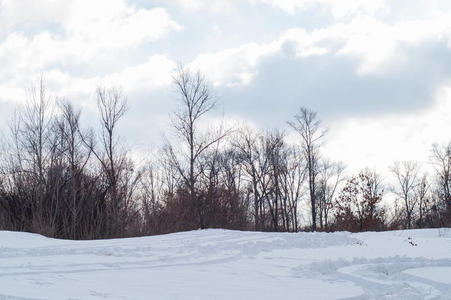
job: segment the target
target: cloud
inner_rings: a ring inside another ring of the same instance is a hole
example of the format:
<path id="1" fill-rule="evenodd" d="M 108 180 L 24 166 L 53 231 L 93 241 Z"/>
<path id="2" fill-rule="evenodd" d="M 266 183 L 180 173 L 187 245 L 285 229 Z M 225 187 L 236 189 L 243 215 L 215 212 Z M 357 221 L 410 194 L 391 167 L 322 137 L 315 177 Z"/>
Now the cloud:
<path id="1" fill-rule="evenodd" d="M 178 61 L 184 61 L 193 69 L 199 68 L 213 84 L 221 106 L 210 118 L 217 119 L 220 112 L 237 119 L 244 119 L 260 127 L 283 126 L 300 106 L 308 106 L 318 111 L 320 117 L 340 133 L 331 135 L 331 140 L 346 141 L 348 149 L 357 149 L 356 159 L 382 154 L 394 158 L 381 146 L 365 141 L 372 153 L 352 138 L 366 133 L 352 128 L 357 127 L 374 134 L 375 139 L 386 139 L 387 143 L 397 144 L 397 137 L 404 134 L 416 136 L 414 131 L 406 130 L 410 125 L 394 122 L 399 119 L 411 124 L 417 111 L 422 113 L 421 119 L 437 118 L 437 124 L 444 124 L 446 117 L 425 112 L 448 99 L 445 92 L 437 93 L 438 88 L 446 85 L 451 76 L 450 40 L 451 34 L 451 3 L 441 0 L 423 1 L 309 0 L 195 0 L 159 1 L 105 0 L 95 1 L 43 0 L 38 2 L 30 0 L 0 0 L 0 89 L 1 117 L 9 115 L 14 105 L 25 98 L 25 89 L 43 73 L 53 95 L 66 97 L 84 108 L 90 118 L 95 112 L 95 89 L 98 84 L 121 86 L 129 98 L 130 110 L 122 125 L 124 136 L 138 142 L 144 131 L 148 140 L 160 138 L 160 130 L 177 104 L 170 88 L 171 74 Z M 413 156 L 426 155 L 422 149 Z M 344 148 L 343 143 L 332 149 Z M 424 131 L 417 127 L 418 136 Z"/>
<path id="2" fill-rule="evenodd" d="M 163 55 L 152 55 L 145 63 L 126 68 L 117 73 L 106 76 L 103 80 L 109 85 L 120 85 L 127 91 L 137 91 L 150 90 L 155 88 L 168 87 L 172 82 L 172 74 L 176 67 L 176 63 Z"/>
<path id="3" fill-rule="evenodd" d="M 230 12 L 240 4 L 249 4 L 254 7 L 261 4 L 269 6 L 273 8 L 279 9 L 287 13 L 292 15 L 300 11 L 305 11 L 311 9 L 318 9 L 331 15 L 336 19 L 337 19 L 359 15 L 374 15 L 379 12 L 388 13 L 389 8 L 386 0 L 374 0 L 370 1 L 364 0 L 342 0 L 338 1 L 334 0 L 250 0 L 246 1 L 228 0 L 176 0 L 175 2 L 181 7 L 186 10 L 194 12 L 198 12 L 204 10 L 216 12 Z"/>
<path id="4" fill-rule="evenodd" d="M 56 65 L 66 67 L 89 62 L 110 59 L 122 52 L 129 51 L 141 44 L 148 42 L 154 42 L 165 37 L 171 30 L 180 30 L 181 26 L 171 19 L 164 8 L 141 9 L 131 6 L 120 0 L 110 1 L 75 1 L 68 3 L 64 12 L 65 17 L 58 20 L 61 32 L 44 30 L 36 33 L 29 37 L 23 32 L 11 32 L 0 44 L 0 62 L 6 65 L 0 73 L 0 80 L 3 76 L 11 77 L 11 69 L 16 73 L 32 73 L 41 72 Z M 6 7 L 13 6 L 10 1 L 1 4 Z M 6 11 L 15 10 L 10 8 Z"/>
<path id="5" fill-rule="evenodd" d="M 232 86 L 249 84 L 255 77 L 260 63 L 267 57 L 285 54 L 292 54 L 299 58 L 321 56 L 330 53 L 338 56 L 342 56 L 344 61 L 351 59 L 356 61 L 355 72 L 362 76 L 378 74 L 386 74 L 411 59 L 404 50 L 411 47 L 421 47 L 422 43 L 440 42 L 445 41 L 449 46 L 451 42 L 451 13 L 443 13 L 432 19 L 424 19 L 404 21 L 388 24 L 372 17 L 357 17 L 346 23 L 340 22 L 326 27 L 308 31 L 303 28 L 292 28 L 285 31 L 275 40 L 265 43 L 248 43 L 240 46 L 219 51 L 199 54 L 191 64 L 192 67 L 201 69 L 212 81 L 216 85 L 227 85 Z"/>
<path id="6" fill-rule="evenodd" d="M 38 2 L 33 0 L 0 0 L 0 41 L 2 36 L 12 32 L 19 31 L 26 35 L 36 33 L 36 30 L 40 30 L 52 24 L 61 24 L 69 14 L 68 8 L 71 2 L 70 0 L 43 0 Z"/>
<path id="7" fill-rule="evenodd" d="M 360 61 L 360 65 L 358 70 L 360 74 L 376 73 L 380 71 L 386 71 L 390 65 L 395 65 L 400 60 L 406 59 L 405 55 L 402 51 L 405 46 L 410 46 L 419 47 L 423 42 L 440 41 L 445 40 L 449 45 L 449 40 L 451 36 L 451 13 L 445 13 L 438 16 L 434 19 L 424 19 L 398 22 L 392 25 L 386 24 L 373 18 L 358 18 L 346 25 L 331 29 L 329 33 L 335 33 L 345 44 L 337 53 L 341 55 L 352 56 L 357 57 Z"/>
<path id="8" fill-rule="evenodd" d="M 262 57 L 277 52 L 277 46 L 272 44 L 266 45 L 259 45 L 255 43 L 251 43 L 235 48 L 229 49 L 214 53 L 208 53 L 200 54 L 194 61 L 189 64 L 189 67 L 195 69 L 199 69 L 206 74 L 209 80 L 215 85 L 226 85 L 231 86 L 243 84 L 248 84 L 253 78 L 255 68 Z"/>
<path id="9" fill-rule="evenodd" d="M 254 43 L 250 43 L 234 48 L 227 49 L 217 52 L 207 53 L 203 53 L 197 56 L 190 64 L 191 68 L 199 69 L 217 86 L 224 85 L 229 86 L 246 85 L 250 83 L 256 75 L 259 64 L 266 58 L 275 55 L 286 52 L 291 52 L 297 57 L 303 57 L 323 55 L 329 51 L 325 48 L 316 44 L 312 36 L 303 29 L 298 28 L 288 30 L 276 40 L 271 42 L 262 44 Z"/>
<path id="10" fill-rule="evenodd" d="M 146 42 L 152 42 L 162 38 L 171 30 L 180 30 L 182 27 L 170 18 L 165 9 L 161 8 L 148 9 L 136 9 L 135 7 L 127 5 L 121 0 L 110 0 L 108 1 L 77 1 L 72 5 L 70 16 L 64 24 L 64 28 L 67 35 L 75 42 L 84 47 L 93 47 L 92 52 L 99 51 L 107 51 L 111 49 L 125 49 Z"/>
<path id="11" fill-rule="evenodd" d="M 424 170 L 430 170 L 430 152 L 432 143 L 447 144 L 450 138 L 448 134 L 451 130 L 451 117 L 448 113 L 451 109 L 451 83 L 446 83 L 436 91 L 434 105 L 415 112 L 405 113 L 400 112 L 382 116 L 372 117 L 354 117 L 337 121 L 331 126 L 324 150 L 326 156 L 339 160 L 346 161 L 349 165 L 349 169 L 354 172 L 363 167 L 368 166 L 384 173 L 388 172 L 388 167 L 396 161 L 412 160 L 422 162 Z"/>
<path id="12" fill-rule="evenodd" d="M 198 12 L 204 10 L 215 12 L 222 12 L 231 10 L 233 6 L 234 2 L 233 0 L 175 0 L 176 3 L 184 9 L 191 12 Z"/>
<path id="13" fill-rule="evenodd" d="M 47 72 L 43 73 L 48 89 L 52 91 L 55 96 L 64 97 L 76 101 L 79 106 L 95 111 L 96 109 L 94 92 L 98 86 L 114 87 L 121 88 L 126 95 L 146 94 L 152 91 L 170 87 L 172 80 L 172 73 L 176 67 L 175 63 L 163 55 L 151 55 L 145 63 L 125 68 L 117 72 L 102 76 L 96 76 L 85 78 L 80 78 L 72 76 L 66 72 L 62 72 L 57 69 L 53 69 Z"/>
<path id="14" fill-rule="evenodd" d="M 419 47 L 405 46 L 401 49 L 406 58 L 394 64 L 385 74 L 367 74 L 363 76 L 356 71 L 359 66 L 359 62 L 351 57 L 345 57 L 332 52 L 320 56 L 298 57 L 286 52 L 264 58 L 254 71 L 256 75 L 251 82 L 246 85 L 231 88 L 226 86 L 218 87 L 223 100 L 233 112 L 242 112 L 248 116 L 257 120 L 259 124 L 283 124 L 286 119 L 291 117 L 300 106 L 307 106 L 319 112 L 323 119 L 334 119 L 360 115 L 364 116 L 381 115 L 394 112 L 410 112 L 432 105 L 437 88 L 451 77 L 451 58 L 445 41 L 432 41 Z"/>
<path id="15" fill-rule="evenodd" d="M 260 2 L 282 10 L 289 14 L 293 14 L 300 10 L 306 10 L 315 7 L 319 7 L 331 14 L 334 18 L 338 19 L 346 17 L 364 14 L 365 15 L 373 15 L 380 11 L 387 12 L 388 8 L 385 0 L 374 0 L 370 1 L 362 0 L 343 0 L 339 1 L 333 0 L 250 0 L 253 4 Z"/>
<path id="16" fill-rule="evenodd" d="M 99 1 L 40 1 L 39 5 L 34 1 L 23 0 L 19 1 L 0 0 L 0 55 L 0 99 L 3 116 L 10 114 L 14 103 L 22 103 L 26 97 L 25 90 L 43 74 L 53 95 L 71 99 L 82 106 L 92 106 L 92 94 L 100 83 L 119 85 L 131 92 L 138 90 L 157 88 L 168 83 L 169 70 L 174 64 L 163 54 L 146 55 L 147 60 L 137 60 L 133 57 L 138 55 L 137 48 L 162 40 L 172 31 L 181 30 L 181 26 L 172 19 L 164 8 L 153 8 L 149 9 L 139 8 L 123 0 Z"/>

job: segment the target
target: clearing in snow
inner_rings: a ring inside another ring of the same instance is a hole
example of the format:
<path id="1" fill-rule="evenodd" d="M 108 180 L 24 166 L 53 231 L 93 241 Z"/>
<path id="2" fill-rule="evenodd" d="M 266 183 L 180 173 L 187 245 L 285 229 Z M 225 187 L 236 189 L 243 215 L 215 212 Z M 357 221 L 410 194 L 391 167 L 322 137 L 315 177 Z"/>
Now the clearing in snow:
<path id="1" fill-rule="evenodd" d="M 0 231 L 0 299 L 239 299 L 451 299 L 451 234 L 447 228 L 403 231 L 356 233 L 339 232 L 335 233 L 269 233 L 220 230 L 203 230 L 148 237 L 89 241 L 71 241 L 46 238 L 36 234 Z"/>

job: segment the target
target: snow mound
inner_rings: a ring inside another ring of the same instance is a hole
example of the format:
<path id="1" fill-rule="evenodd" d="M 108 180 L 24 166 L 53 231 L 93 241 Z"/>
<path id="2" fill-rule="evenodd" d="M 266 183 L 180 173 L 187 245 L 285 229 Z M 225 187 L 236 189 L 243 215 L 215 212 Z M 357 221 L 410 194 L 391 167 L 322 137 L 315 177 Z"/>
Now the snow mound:
<path id="1" fill-rule="evenodd" d="M 345 232 L 329 233 L 276 233 L 246 232 L 211 229 L 148 237 L 89 241 L 72 241 L 53 239 L 30 233 L 0 231 L 0 299 L 257 299 L 451 299 L 451 236 L 448 229 L 411 230 L 376 233 L 372 232 L 353 234 Z"/>

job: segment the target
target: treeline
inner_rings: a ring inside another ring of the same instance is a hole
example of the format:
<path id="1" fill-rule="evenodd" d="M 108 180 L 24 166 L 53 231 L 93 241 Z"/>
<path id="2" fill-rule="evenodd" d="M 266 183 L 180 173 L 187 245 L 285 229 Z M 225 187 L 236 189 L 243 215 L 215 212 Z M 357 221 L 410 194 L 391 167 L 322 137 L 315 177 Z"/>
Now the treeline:
<path id="1" fill-rule="evenodd" d="M 75 239 L 86 239 L 137 236 L 203 228 L 222 228 L 247 230 L 280 231 L 320 230 L 324 231 L 345 230 L 354 231 L 449 226 L 451 219 L 450 185 L 451 177 L 451 144 L 444 147 L 433 145 L 431 163 L 435 168 L 435 174 L 423 175 L 420 164 L 412 162 L 396 162 L 390 170 L 398 184 L 385 187 L 380 175 L 366 168 L 354 176 L 344 176 L 344 164 L 328 160 L 320 152 L 326 133 L 314 112 L 304 107 L 287 123 L 299 136 L 300 144 L 288 143 L 285 132 L 276 129 L 258 132 L 247 128 L 206 128 L 200 123 L 216 104 L 209 86 L 203 75 L 181 67 L 174 78 L 180 109 L 174 113 L 171 120 L 176 137 L 159 150 L 145 165 L 137 165 L 118 140 L 117 129 L 127 109 L 126 98 L 119 89 L 98 87 L 96 94 L 100 127 L 96 129 L 87 129 L 80 124 L 81 111 L 67 101 L 54 101 L 47 92 L 44 80 L 32 92 L 26 103 L 17 113 L 3 142 L 0 157 L 0 229 L 35 232 L 53 237 Z M 389 203 L 383 200 L 388 191 L 394 192 L 397 200 Z"/>

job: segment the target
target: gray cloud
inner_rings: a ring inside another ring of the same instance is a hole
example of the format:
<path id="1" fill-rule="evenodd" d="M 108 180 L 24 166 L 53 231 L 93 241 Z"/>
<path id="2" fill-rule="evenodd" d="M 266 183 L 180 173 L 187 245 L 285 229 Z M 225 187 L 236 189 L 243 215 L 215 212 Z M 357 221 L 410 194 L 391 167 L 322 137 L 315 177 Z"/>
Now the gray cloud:
<path id="1" fill-rule="evenodd" d="M 120 127 L 120 133 L 129 146 L 159 144 L 163 133 L 169 124 L 169 114 L 177 108 L 176 96 L 168 84 L 147 85 L 144 78 L 156 78 L 168 76 L 168 67 L 161 74 L 156 63 L 140 69 L 152 55 L 162 55 L 172 62 L 190 63 L 203 54 L 210 53 L 214 73 L 216 54 L 227 49 L 238 49 L 244 45 L 257 45 L 248 51 L 235 52 L 218 64 L 231 73 L 238 71 L 254 75 L 249 83 L 227 86 L 225 80 L 213 89 L 219 100 L 215 115 L 235 116 L 253 121 L 262 127 L 283 126 L 302 105 L 318 111 L 320 118 L 327 122 L 365 116 L 376 118 L 392 114 L 410 114 L 432 106 L 436 90 L 451 78 L 451 55 L 447 40 L 450 31 L 445 22 L 434 23 L 433 16 L 451 9 L 449 1 L 390 1 L 388 12 L 377 10 L 375 14 L 346 16 L 335 20 L 328 9 L 317 3 L 305 10 L 299 9 L 292 14 L 262 3 L 253 5 L 246 1 L 228 1 L 232 10 L 210 9 L 188 11 L 181 8 L 178 1 L 131 1 L 114 3 L 120 7 L 134 7 L 133 12 L 138 14 L 140 8 L 151 9 L 164 6 L 168 21 L 173 21 L 180 25 L 180 30 L 171 29 L 156 40 L 138 36 L 134 42 L 107 53 L 97 53 L 94 48 L 84 59 L 78 59 L 89 44 L 84 45 L 83 36 L 78 39 L 61 33 L 68 16 L 63 13 L 57 21 L 51 18 L 47 9 L 37 11 L 29 23 L 18 22 L 13 11 L 0 21 L 0 51 L 7 37 L 18 33 L 24 35 L 24 42 L 18 41 L 0 54 L 0 60 L 6 68 L 0 72 L 0 82 L 2 110 L 0 115 L 4 124 L 14 109 L 15 92 L 7 92 L 20 87 L 26 88 L 31 84 L 25 80 L 42 73 L 59 71 L 68 76 L 63 80 L 54 80 L 57 91 L 68 91 L 68 95 L 58 94 L 84 106 L 88 90 L 79 85 L 101 82 L 113 73 L 120 80 L 139 81 L 137 85 L 128 83 L 129 110 Z M 382 60 L 376 71 L 359 74 L 363 59 L 359 51 L 368 52 L 366 45 L 361 45 L 360 37 L 379 41 L 382 51 L 392 41 L 395 45 L 396 53 L 387 52 L 391 58 Z M 399 40 L 399 32 L 404 33 L 405 26 L 392 36 L 385 38 L 392 25 L 407 20 L 431 20 L 430 26 L 415 36 Z M 327 53 L 320 56 L 311 55 L 303 57 L 296 56 L 297 47 L 313 36 L 313 46 L 327 48 Z M 306 34 L 290 42 L 275 50 L 271 48 L 290 28 L 303 29 Z M 85 125 L 98 126 L 95 112 L 85 108 L 84 115 Z M 46 31 L 52 38 L 53 48 L 46 42 L 33 41 L 33 37 Z M 336 54 L 350 41 L 358 43 L 346 54 Z M 369 26 L 347 40 L 345 34 L 355 34 L 353 26 Z M 124 72 L 128 67 L 142 75 L 135 78 Z M 329 30 L 326 38 L 321 37 L 321 29 Z M 114 23 L 116 18 L 107 18 L 106 24 Z M 230 74 L 232 79 L 241 78 L 236 74 Z M 90 30 L 81 30 L 82 36 Z M 73 42 L 65 44 L 64 38 Z M 64 7 L 60 7 L 61 13 L 66 11 Z M 81 51 L 73 51 L 72 46 Z"/>
<path id="2" fill-rule="evenodd" d="M 425 43 L 417 47 L 401 44 L 400 51 L 405 59 L 401 61 L 394 61 L 391 66 L 382 72 L 359 75 L 357 71 L 359 63 L 356 59 L 331 53 L 321 56 L 313 56 L 305 58 L 296 58 L 288 51 L 278 55 L 265 58 L 258 68 L 257 75 L 251 83 L 246 86 L 220 89 L 220 94 L 226 110 L 244 117 L 250 117 L 261 124 L 278 124 L 291 117 L 300 106 L 307 106 L 319 112 L 322 118 L 330 119 L 403 112 L 407 113 L 427 107 L 434 101 L 433 97 L 437 88 L 451 77 L 451 53 L 445 41 Z"/>

